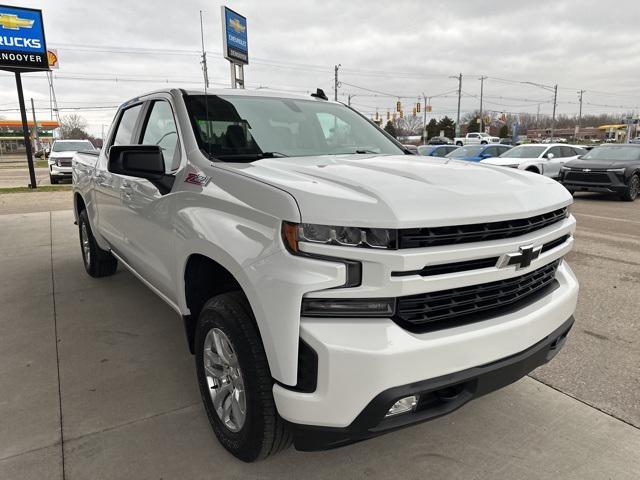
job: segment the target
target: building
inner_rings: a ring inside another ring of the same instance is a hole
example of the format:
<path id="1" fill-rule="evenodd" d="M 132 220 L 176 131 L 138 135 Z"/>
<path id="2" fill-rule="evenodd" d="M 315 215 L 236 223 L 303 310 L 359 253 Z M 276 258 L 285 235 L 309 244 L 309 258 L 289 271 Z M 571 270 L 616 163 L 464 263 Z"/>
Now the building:
<path id="1" fill-rule="evenodd" d="M 0 120 L 0 154 L 7 153 L 20 153 L 26 151 L 23 138 L 22 122 L 19 120 Z M 54 139 L 54 131 L 61 125 L 56 121 L 37 121 L 38 140 L 40 145 L 35 145 L 34 125 L 32 121 L 28 122 L 32 144 L 37 149 L 44 147 L 50 146 Z"/>

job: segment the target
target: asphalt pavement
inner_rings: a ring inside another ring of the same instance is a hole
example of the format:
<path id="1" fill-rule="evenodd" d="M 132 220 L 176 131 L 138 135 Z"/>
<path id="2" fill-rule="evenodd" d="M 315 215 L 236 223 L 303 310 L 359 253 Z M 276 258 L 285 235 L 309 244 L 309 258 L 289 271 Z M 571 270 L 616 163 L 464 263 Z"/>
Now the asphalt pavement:
<path id="1" fill-rule="evenodd" d="M 238 461 L 219 446 L 207 422 L 195 380 L 193 357 L 188 353 L 179 317 L 141 283 L 121 268 L 112 278 L 92 279 L 84 272 L 71 211 L 51 211 L 46 201 L 31 200 L 30 207 L 10 215 L 25 198 L 43 198 L 44 193 L 16 194 L 0 205 L 0 471 L 0 479 L 121 479 L 270 478 L 501 479 L 640 479 L 640 336 L 638 331 L 640 304 L 640 202 L 630 204 L 590 195 L 579 195 L 572 209 L 578 221 L 575 250 L 568 258 L 582 286 L 575 326 L 563 351 L 548 365 L 515 384 L 477 400 L 446 417 L 362 443 L 327 452 L 303 453 L 291 449 L 264 462 L 248 465 Z"/>

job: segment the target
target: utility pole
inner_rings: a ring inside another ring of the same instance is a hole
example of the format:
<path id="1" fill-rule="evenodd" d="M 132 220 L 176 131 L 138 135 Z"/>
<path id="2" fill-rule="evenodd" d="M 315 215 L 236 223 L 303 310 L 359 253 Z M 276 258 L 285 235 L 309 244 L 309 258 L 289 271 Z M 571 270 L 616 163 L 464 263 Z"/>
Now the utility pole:
<path id="1" fill-rule="evenodd" d="M 480 121 L 480 132 L 484 132 L 484 128 L 483 107 L 483 88 L 484 80 L 488 77 L 484 76 L 481 76 L 479 80 L 481 81 L 480 100 L 480 107 L 479 111 Z"/>
<path id="2" fill-rule="evenodd" d="M 356 96 L 353 94 L 348 94 L 348 105 L 350 108 L 351 104 L 351 99 Z"/>
<path id="3" fill-rule="evenodd" d="M 202 9 L 200 11 L 200 15 L 201 37 L 201 47 L 202 51 L 201 58 L 201 63 L 203 72 L 205 89 L 209 88 L 208 70 L 207 65 L 207 60 L 204 42 L 203 18 Z"/>
<path id="4" fill-rule="evenodd" d="M 583 99 L 583 95 L 585 92 L 585 90 L 580 90 L 578 91 L 579 97 L 579 110 L 578 125 L 578 129 L 580 129 L 581 128 L 582 112 Z"/>
<path id="5" fill-rule="evenodd" d="M 337 101 L 338 99 L 338 89 L 339 85 L 338 76 L 338 71 L 341 65 L 342 64 L 339 64 L 334 66 L 334 100 Z"/>
<path id="6" fill-rule="evenodd" d="M 557 95 L 558 87 L 557 83 L 554 87 L 554 96 L 553 111 L 552 115 L 551 136 L 551 141 L 553 142 L 554 135 L 555 131 L 555 119 L 557 103 Z"/>
<path id="7" fill-rule="evenodd" d="M 38 133 L 36 117 L 34 103 L 33 97 L 29 100 L 31 101 L 32 113 L 34 128 L 33 126 L 34 137 L 34 141 L 36 149 L 36 151 L 40 150 L 39 138 Z"/>
<path id="8" fill-rule="evenodd" d="M 453 76 L 449 78 L 457 78 L 459 83 L 458 92 L 457 117 L 456 118 L 455 135 L 456 137 L 460 136 L 460 115 L 461 99 L 462 77 L 462 73 L 461 73 L 457 76 Z"/>
<path id="9" fill-rule="evenodd" d="M 423 115 L 423 143 L 426 143 L 428 134 L 427 133 L 427 124 L 426 120 L 427 106 L 427 98 L 424 92 L 422 94 L 424 102 Z"/>

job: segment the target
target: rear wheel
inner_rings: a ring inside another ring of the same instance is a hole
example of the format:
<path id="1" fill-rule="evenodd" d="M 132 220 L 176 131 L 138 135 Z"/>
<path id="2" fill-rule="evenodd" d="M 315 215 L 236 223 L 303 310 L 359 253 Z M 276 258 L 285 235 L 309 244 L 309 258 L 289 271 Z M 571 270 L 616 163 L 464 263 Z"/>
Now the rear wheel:
<path id="1" fill-rule="evenodd" d="M 487 141 L 481 141 L 481 145 L 486 145 L 487 143 Z"/>
<path id="2" fill-rule="evenodd" d="M 525 170 L 527 171 L 538 174 L 540 173 L 538 169 L 534 167 L 530 167 Z"/>
<path id="3" fill-rule="evenodd" d="M 459 146 L 463 146 L 463 142 L 459 141 L 455 143 L 457 144 L 455 145 Z"/>
<path id="4" fill-rule="evenodd" d="M 621 198 L 626 201 L 634 201 L 638 196 L 640 192 L 640 177 L 637 173 L 630 178 L 629 182 L 625 191 L 622 195 Z"/>
<path id="5" fill-rule="evenodd" d="M 86 210 L 82 210 L 78 217 L 79 236 L 83 262 L 85 269 L 90 276 L 98 278 L 114 274 L 117 269 L 117 259 L 108 251 L 102 250 L 98 245 L 93 235 Z"/>
<path id="6" fill-rule="evenodd" d="M 272 393 L 273 383 L 264 349 L 247 298 L 240 292 L 229 292 L 214 297 L 205 304 L 199 317 L 195 335 L 196 367 L 199 386 L 207 415 L 216 436 L 220 442 L 228 451 L 241 460 L 249 462 L 265 458 L 290 446 L 292 439 L 276 408 Z"/>

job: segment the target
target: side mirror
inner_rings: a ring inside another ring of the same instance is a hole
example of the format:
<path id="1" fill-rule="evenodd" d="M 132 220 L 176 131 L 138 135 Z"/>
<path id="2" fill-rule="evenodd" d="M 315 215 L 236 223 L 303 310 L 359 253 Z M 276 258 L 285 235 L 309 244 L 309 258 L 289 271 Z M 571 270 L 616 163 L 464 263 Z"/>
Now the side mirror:
<path id="1" fill-rule="evenodd" d="M 164 156 L 163 158 L 162 150 L 159 146 L 137 145 L 117 145 L 110 148 L 108 154 L 108 161 L 107 170 L 112 173 L 146 179 L 150 181 L 163 195 L 169 192 L 173 186 L 174 176 L 165 174 Z"/>
<path id="2" fill-rule="evenodd" d="M 547 153 L 545 157 L 549 160 L 551 160 L 555 157 L 553 153 Z"/>

